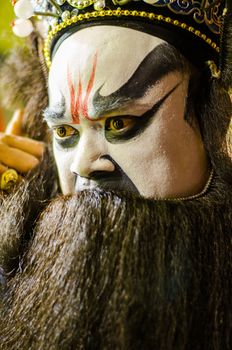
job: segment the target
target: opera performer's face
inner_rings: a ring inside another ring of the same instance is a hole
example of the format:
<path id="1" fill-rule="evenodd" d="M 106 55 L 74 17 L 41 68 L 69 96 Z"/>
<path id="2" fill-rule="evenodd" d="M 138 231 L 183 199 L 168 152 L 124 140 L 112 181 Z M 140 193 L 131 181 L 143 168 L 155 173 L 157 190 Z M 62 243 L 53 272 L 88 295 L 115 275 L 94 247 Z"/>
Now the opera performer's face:
<path id="1" fill-rule="evenodd" d="M 187 196 L 200 192 L 207 179 L 208 168 L 203 144 L 197 127 L 190 126 L 186 120 L 188 91 L 190 73 L 186 70 L 175 57 L 173 48 L 162 40 L 149 34 L 132 29 L 113 26 L 96 26 L 79 30 L 63 41 L 54 56 L 49 76 L 49 106 L 45 112 L 45 118 L 54 134 L 54 151 L 61 187 L 64 194 L 68 194 L 97 187 L 135 192 L 145 197 L 156 198 Z"/>

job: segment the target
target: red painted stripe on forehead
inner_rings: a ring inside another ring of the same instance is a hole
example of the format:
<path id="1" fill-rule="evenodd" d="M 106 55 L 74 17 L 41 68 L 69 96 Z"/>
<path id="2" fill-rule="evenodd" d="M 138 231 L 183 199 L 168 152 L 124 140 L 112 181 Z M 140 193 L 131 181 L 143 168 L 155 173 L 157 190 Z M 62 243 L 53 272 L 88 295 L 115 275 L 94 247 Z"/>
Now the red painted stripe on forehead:
<path id="1" fill-rule="evenodd" d="M 73 116 L 75 109 L 75 91 L 71 76 L 71 74 L 69 70 L 69 66 L 68 68 L 67 77 L 69 90 L 70 96 L 70 108 L 72 116 Z"/>
<path id="2" fill-rule="evenodd" d="M 76 101 L 75 108 L 75 116 L 74 114 L 73 119 L 74 123 L 76 119 L 75 117 L 78 116 L 78 122 L 79 120 L 79 110 L 81 109 L 82 91 L 82 84 L 80 76 L 80 72 L 79 75 L 78 89 Z"/>
<path id="3" fill-rule="evenodd" d="M 78 124 L 80 123 L 79 118 L 78 112 L 78 108 L 75 102 L 75 90 L 71 75 L 71 73 L 68 68 L 67 78 L 68 82 L 69 91 L 70 95 L 70 107 L 72 119 L 74 123 Z"/>
<path id="4" fill-rule="evenodd" d="M 88 84 L 85 97 L 83 104 L 82 109 L 83 116 L 87 119 L 92 119 L 89 117 L 88 110 L 88 105 L 89 99 L 93 86 L 95 77 L 97 61 L 97 52 L 94 56 L 93 66 L 92 70 Z"/>
<path id="5" fill-rule="evenodd" d="M 80 113 L 85 118 L 89 120 L 92 120 L 89 115 L 88 112 L 88 107 L 89 99 L 93 86 L 95 77 L 97 62 L 97 52 L 94 56 L 93 66 L 90 77 L 87 87 L 84 99 L 84 102 L 83 99 L 83 91 L 81 77 L 80 72 L 79 74 L 78 83 L 77 96 L 75 96 L 75 90 L 71 75 L 71 74 L 68 67 L 67 77 L 70 96 L 70 107 L 71 115 L 73 123 L 78 124 L 80 123 Z"/>

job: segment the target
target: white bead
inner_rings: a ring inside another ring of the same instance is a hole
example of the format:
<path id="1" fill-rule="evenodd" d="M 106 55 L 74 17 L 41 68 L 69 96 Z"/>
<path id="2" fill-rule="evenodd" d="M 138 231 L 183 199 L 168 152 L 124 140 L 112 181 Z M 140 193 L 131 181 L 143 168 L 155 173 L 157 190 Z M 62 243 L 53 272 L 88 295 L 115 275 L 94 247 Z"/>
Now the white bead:
<path id="1" fill-rule="evenodd" d="M 63 12 L 62 15 L 62 20 L 64 21 L 70 18 L 71 16 L 71 15 L 70 11 L 67 10 Z"/>
<path id="2" fill-rule="evenodd" d="M 74 9 L 73 11 L 72 9 L 71 16 L 72 17 L 77 16 L 79 14 L 79 10 L 78 9 Z"/>
<path id="3" fill-rule="evenodd" d="M 33 31 L 34 29 L 31 21 L 27 19 L 16 19 L 14 22 L 13 28 L 12 29 L 15 35 L 19 36 L 20 37 L 26 37 L 30 35 Z"/>
<path id="4" fill-rule="evenodd" d="M 98 11 L 99 11 L 105 8 L 106 5 L 104 0 L 99 0 L 95 2 L 94 5 L 94 9 Z"/>
<path id="5" fill-rule="evenodd" d="M 33 7 L 30 1 L 28 0 L 18 0 L 15 5 L 14 7 L 14 11 L 17 17 L 24 19 L 28 19 L 28 18 L 32 17 L 34 12 Z"/>

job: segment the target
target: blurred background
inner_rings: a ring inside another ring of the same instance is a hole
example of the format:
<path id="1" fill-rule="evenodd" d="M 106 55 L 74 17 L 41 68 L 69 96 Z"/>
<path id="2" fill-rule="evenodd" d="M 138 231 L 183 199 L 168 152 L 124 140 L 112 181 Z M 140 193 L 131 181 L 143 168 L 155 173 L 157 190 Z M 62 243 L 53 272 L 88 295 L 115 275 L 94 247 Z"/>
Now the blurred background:
<path id="1" fill-rule="evenodd" d="M 5 58 L 9 53 L 12 48 L 16 45 L 20 45 L 23 43 L 22 39 L 17 38 L 13 33 L 11 27 L 11 23 L 15 18 L 12 4 L 10 0 L 0 0 L 0 66 Z M 0 100 L 0 131 L 2 131 L 10 117 L 11 117 L 12 113 L 10 106 L 4 111 Z M 1 86 L 1 80 L 0 83 Z"/>
<path id="2" fill-rule="evenodd" d="M 15 39 L 11 29 L 10 24 L 13 20 L 14 18 L 14 14 L 13 7 L 11 3 L 11 0 L 0 0 L 0 10 L 1 14 L 0 18 L 0 53 L 2 54 L 6 54 L 9 49 L 13 46 Z"/>

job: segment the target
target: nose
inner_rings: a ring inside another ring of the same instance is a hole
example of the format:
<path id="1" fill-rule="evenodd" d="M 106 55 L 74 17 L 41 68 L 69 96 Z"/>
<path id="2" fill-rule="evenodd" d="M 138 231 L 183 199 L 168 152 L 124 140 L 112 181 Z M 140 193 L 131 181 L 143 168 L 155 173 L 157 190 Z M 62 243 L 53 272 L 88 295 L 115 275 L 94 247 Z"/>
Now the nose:
<path id="1" fill-rule="evenodd" d="M 103 138 L 105 136 L 99 135 L 98 131 L 92 130 L 91 131 L 85 132 L 80 138 L 77 149 L 72 161 L 70 169 L 72 173 L 79 175 L 81 177 L 90 178 L 92 173 L 99 172 L 114 172 L 115 168 L 114 164 L 107 157 L 107 153 L 108 149 L 106 143 Z"/>

